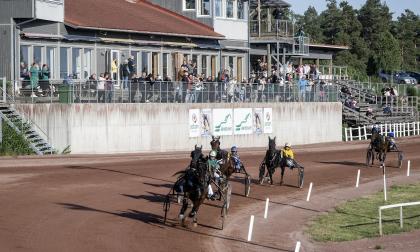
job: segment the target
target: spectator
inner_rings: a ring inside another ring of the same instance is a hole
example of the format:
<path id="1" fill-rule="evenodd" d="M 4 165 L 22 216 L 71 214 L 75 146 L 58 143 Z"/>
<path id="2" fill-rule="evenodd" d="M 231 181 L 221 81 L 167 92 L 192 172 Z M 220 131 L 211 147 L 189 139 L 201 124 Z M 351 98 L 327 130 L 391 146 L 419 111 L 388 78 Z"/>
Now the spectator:
<path id="1" fill-rule="evenodd" d="M 146 89 L 147 85 L 146 80 L 147 76 L 146 72 L 142 72 L 141 76 L 137 79 L 141 97 L 140 100 L 141 103 L 145 103 L 146 101 Z"/>
<path id="2" fill-rule="evenodd" d="M 98 80 L 97 85 L 98 98 L 98 102 L 103 103 L 105 102 L 105 81 L 106 83 L 105 75 L 102 73 L 101 73 Z"/>
<path id="3" fill-rule="evenodd" d="M 128 69 L 130 73 L 129 79 L 131 80 L 134 76 L 136 74 L 136 70 L 135 66 L 136 66 L 135 62 L 134 57 L 135 56 L 131 55 L 128 60 Z M 137 78 L 137 75 L 136 76 Z"/>
<path id="4" fill-rule="evenodd" d="M 113 76 L 109 76 L 109 79 L 117 80 L 118 70 L 118 62 L 116 58 L 115 57 L 112 61 L 111 66 L 111 75 Z"/>
<path id="5" fill-rule="evenodd" d="M 130 74 L 129 66 L 128 65 L 129 61 L 127 60 L 125 60 L 123 64 L 121 66 L 120 71 L 121 69 L 121 74 L 123 82 L 123 89 L 127 89 L 128 87 L 128 82 Z"/>
<path id="6" fill-rule="evenodd" d="M 50 89 L 49 81 L 50 75 L 50 70 L 47 64 L 43 64 L 40 74 L 40 80 L 39 84 L 42 91 L 45 93 Z"/>
<path id="7" fill-rule="evenodd" d="M 299 96 L 300 101 L 304 101 L 305 99 L 306 85 L 307 87 L 308 83 L 305 76 L 301 76 L 303 77 L 299 80 L 298 84 L 299 88 L 300 98 Z"/>
<path id="8" fill-rule="evenodd" d="M 131 103 L 135 103 L 135 97 L 137 93 L 139 84 L 139 79 L 136 74 L 135 72 L 131 77 L 130 86 L 130 101 Z"/>
<path id="9" fill-rule="evenodd" d="M 108 103 L 112 102 L 113 92 L 113 81 L 110 74 L 109 73 L 105 73 L 105 92 L 105 99 Z"/>

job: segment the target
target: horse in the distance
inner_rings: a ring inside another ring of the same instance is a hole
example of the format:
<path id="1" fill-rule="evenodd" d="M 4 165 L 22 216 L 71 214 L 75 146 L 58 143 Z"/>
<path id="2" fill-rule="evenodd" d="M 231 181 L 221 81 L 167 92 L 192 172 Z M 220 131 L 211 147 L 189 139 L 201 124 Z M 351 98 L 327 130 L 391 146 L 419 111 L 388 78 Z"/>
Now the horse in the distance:
<path id="1" fill-rule="evenodd" d="M 300 165 L 292 159 L 288 158 L 282 157 L 281 151 L 276 149 L 276 137 L 272 138 L 268 137 L 269 140 L 268 149 L 265 156 L 263 161 L 260 166 L 259 175 L 259 181 L 261 185 L 264 181 L 264 178 L 269 177 L 270 183 L 272 186 L 274 182 L 273 177 L 276 168 L 281 167 L 281 178 L 280 185 L 283 185 L 284 181 L 284 173 L 286 167 L 293 168 L 299 168 L 298 181 L 298 187 L 302 188 L 303 184 L 303 172 L 304 167 Z"/>

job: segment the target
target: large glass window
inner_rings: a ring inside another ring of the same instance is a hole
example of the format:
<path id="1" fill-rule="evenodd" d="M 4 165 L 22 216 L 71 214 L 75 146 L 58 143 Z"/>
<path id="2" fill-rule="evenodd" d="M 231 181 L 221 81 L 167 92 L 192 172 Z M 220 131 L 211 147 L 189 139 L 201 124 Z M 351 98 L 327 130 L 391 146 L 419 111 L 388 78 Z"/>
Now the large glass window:
<path id="1" fill-rule="evenodd" d="M 201 76 L 204 77 L 202 78 L 207 77 L 207 57 L 206 55 L 202 55 L 201 60 L 201 74 L 205 76 Z"/>
<path id="2" fill-rule="evenodd" d="M 150 74 L 149 73 L 149 53 L 147 52 L 143 52 L 141 53 L 142 59 L 141 59 L 142 61 L 141 68 L 142 73 Z"/>
<path id="3" fill-rule="evenodd" d="M 210 0 L 200 0 L 200 15 L 210 15 Z"/>
<path id="4" fill-rule="evenodd" d="M 88 79 L 93 73 L 93 65 L 92 58 L 93 50 L 91 49 L 84 49 L 83 62 L 83 77 L 84 79 Z"/>
<path id="5" fill-rule="evenodd" d="M 73 78 L 75 78 L 79 79 L 83 76 L 81 76 L 82 68 L 81 53 L 81 49 L 79 48 L 73 48 L 72 51 L 72 70 Z"/>
<path id="6" fill-rule="evenodd" d="M 222 0 L 215 0 L 215 16 L 217 17 L 221 17 L 223 16 L 222 11 Z"/>
<path id="7" fill-rule="evenodd" d="M 20 48 L 20 77 L 25 79 L 29 78 L 29 46 L 23 46 L 23 44 Z"/>
<path id="8" fill-rule="evenodd" d="M 234 0 L 226 0 L 226 17 L 229 18 L 233 18 L 234 16 Z"/>
<path id="9" fill-rule="evenodd" d="M 47 47 L 46 56 L 46 64 L 47 64 L 49 68 L 50 74 L 49 78 L 52 79 L 56 78 L 55 77 L 55 65 L 56 67 L 55 60 L 55 51 L 56 49 L 52 47 Z"/>
<path id="10" fill-rule="evenodd" d="M 195 1 L 197 0 L 184 0 L 184 6 L 186 10 L 194 10 L 196 8 L 195 5 L 196 4 Z"/>
<path id="11" fill-rule="evenodd" d="M 68 67 L 68 48 L 66 48 L 62 47 L 61 49 L 60 47 L 60 79 L 64 79 L 69 76 Z"/>
<path id="12" fill-rule="evenodd" d="M 165 79 L 167 78 L 169 74 L 168 73 L 169 68 L 168 65 L 168 60 L 169 54 L 167 53 L 163 53 L 162 68 L 162 78 Z"/>
<path id="13" fill-rule="evenodd" d="M 42 47 L 38 46 L 34 46 L 33 49 L 33 62 L 32 60 L 31 64 L 35 62 L 36 63 L 41 67 L 42 61 Z"/>
<path id="14" fill-rule="evenodd" d="M 242 0 L 237 0 L 237 18 L 240 19 L 244 19 L 245 15 L 244 14 L 244 4 Z"/>
<path id="15" fill-rule="evenodd" d="M 131 51 L 131 57 L 133 61 L 134 66 L 133 67 L 135 72 L 137 73 L 142 69 L 138 69 L 138 62 L 137 64 L 138 58 L 138 52 L 136 51 Z"/>

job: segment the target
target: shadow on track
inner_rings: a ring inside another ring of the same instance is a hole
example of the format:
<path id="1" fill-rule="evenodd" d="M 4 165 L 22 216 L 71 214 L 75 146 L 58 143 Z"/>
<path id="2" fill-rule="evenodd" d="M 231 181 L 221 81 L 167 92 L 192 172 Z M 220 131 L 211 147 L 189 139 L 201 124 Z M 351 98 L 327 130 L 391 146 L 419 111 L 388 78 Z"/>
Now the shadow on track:
<path id="1" fill-rule="evenodd" d="M 329 164 L 342 165 L 349 166 L 364 167 L 365 169 L 366 165 L 365 163 L 364 163 L 349 161 L 321 161 L 317 163 L 325 164 Z"/>
<path id="2" fill-rule="evenodd" d="M 267 245 L 259 244 L 255 242 L 249 242 L 243 239 L 228 236 L 224 236 L 215 234 L 211 234 L 195 230 L 179 227 L 181 226 L 169 225 L 170 224 L 164 225 L 163 222 L 163 217 L 155 214 L 129 209 L 128 211 L 114 212 L 107 211 L 93 208 L 77 204 L 67 203 L 54 203 L 68 209 L 78 211 L 87 211 L 96 212 L 100 213 L 113 215 L 119 217 L 126 218 L 138 221 L 155 226 L 159 228 L 171 228 L 177 230 L 196 234 L 202 236 L 211 237 L 219 239 L 227 240 L 255 246 L 262 248 L 272 249 L 272 250 L 288 252 L 293 252 L 293 250 L 289 250 Z M 214 229 L 219 229 L 208 225 L 198 224 L 202 227 Z"/>
<path id="3" fill-rule="evenodd" d="M 94 167 L 84 166 L 77 166 L 71 165 L 73 166 L 65 166 L 65 168 L 72 169 L 86 169 L 97 170 L 101 171 L 114 173 L 127 175 L 140 177 L 155 180 L 169 183 L 173 183 L 173 181 L 166 180 L 164 179 L 156 178 L 148 176 L 138 174 L 116 170 L 111 169 Z"/>

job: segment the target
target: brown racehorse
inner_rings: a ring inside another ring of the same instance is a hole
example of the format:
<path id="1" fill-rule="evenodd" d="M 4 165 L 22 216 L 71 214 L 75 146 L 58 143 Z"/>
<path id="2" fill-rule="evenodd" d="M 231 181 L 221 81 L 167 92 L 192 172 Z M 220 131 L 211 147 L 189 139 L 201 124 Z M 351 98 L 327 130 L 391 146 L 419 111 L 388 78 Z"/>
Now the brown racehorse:
<path id="1" fill-rule="evenodd" d="M 384 164 L 386 159 L 386 155 L 389 150 L 390 142 L 388 138 L 387 137 L 376 132 L 377 133 L 372 134 L 371 142 L 370 145 L 370 149 L 376 152 L 377 159 L 381 162 L 381 166 L 382 165 Z M 372 160 L 372 165 L 373 163 L 373 158 Z"/>

